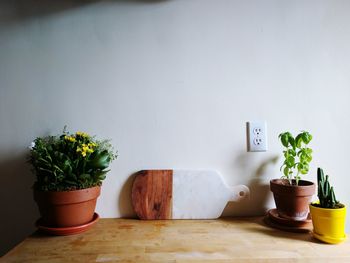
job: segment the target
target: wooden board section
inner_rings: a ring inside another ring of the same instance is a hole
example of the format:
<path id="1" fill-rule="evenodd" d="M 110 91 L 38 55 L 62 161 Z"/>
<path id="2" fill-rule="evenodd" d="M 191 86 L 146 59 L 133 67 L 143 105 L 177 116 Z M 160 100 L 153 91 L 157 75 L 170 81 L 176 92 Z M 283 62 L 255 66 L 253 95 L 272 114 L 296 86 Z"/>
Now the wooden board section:
<path id="1" fill-rule="evenodd" d="M 135 213 L 136 212 L 140 219 L 172 219 L 172 199 L 173 177 L 173 170 L 144 170 L 137 173 L 133 184 L 132 191 L 132 202 Z"/>
<path id="2" fill-rule="evenodd" d="M 329 262 L 350 262 L 350 241 L 337 245 L 329 245 L 321 243 L 308 234 L 304 233 L 293 233 L 276 230 L 265 226 L 262 221 L 262 217 L 256 218 L 229 218 L 214 220 L 165 220 L 161 221 L 122 219 L 101 219 L 93 228 L 86 232 L 75 236 L 48 236 L 41 234 L 33 234 L 8 254 L 1 258 L 0 262 L 12 263 L 17 262 L 53 263 L 68 262 L 121 262 L 125 263 L 136 262 L 179 262 L 194 262 L 198 263 L 215 262 L 273 263 L 294 262 L 322 263 Z"/>
<path id="3" fill-rule="evenodd" d="M 221 175 L 217 171 L 211 170 L 144 170 L 137 173 L 132 188 L 132 201 L 135 213 L 142 219 L 215 219 L 220 217 L 225 207 L 229 201 L 237 202 L 249 196 L 249 189 L 243 185 L 239 185 L 231 187 L 227 185 Z"/>

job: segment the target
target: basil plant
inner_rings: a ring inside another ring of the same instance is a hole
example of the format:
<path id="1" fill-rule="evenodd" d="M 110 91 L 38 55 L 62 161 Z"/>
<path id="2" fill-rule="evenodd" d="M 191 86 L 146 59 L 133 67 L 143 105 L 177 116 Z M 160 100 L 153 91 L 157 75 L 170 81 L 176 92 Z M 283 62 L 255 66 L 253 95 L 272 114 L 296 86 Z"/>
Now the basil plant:
<path id="1" fill-rule="evenodd" d="M 290 184 L 293 184 L 294 181 L 297 186 L 302 175 L 306 175 L 309 171 L 309 165 L 312 160 L 312 149 L 307 147 L 312 139 L 312 135 L 307 131 L 303 131 L 295 137 L 289 132 L 280 133 L 279 137 L 282 144 L 285 147 L 283 152 L 284 156 L 284 161 L 281 167 L 281 171 L 283 168 L 283 178 L 288 179 Z M 295 181 L 292 180 L 295 179 Z"/>

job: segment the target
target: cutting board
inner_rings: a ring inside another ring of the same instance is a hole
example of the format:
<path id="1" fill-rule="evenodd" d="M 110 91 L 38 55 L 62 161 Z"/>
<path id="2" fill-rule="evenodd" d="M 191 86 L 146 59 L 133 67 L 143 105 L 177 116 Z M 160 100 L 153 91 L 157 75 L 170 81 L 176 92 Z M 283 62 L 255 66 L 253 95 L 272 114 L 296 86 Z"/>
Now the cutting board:
<path id="1" fill-rule="evenodd" d="M 136 173 L 132 188 L 132 202 L 134 210 L 140 219 L 214 219 L 220 217 L 228 201 L 238 201 L 249 196 L 249 188 L 243 185 L 239 185 L 231 187 L 226 185 L 222 177 L 217 171 L 203 170 L 143 170 Z"/>

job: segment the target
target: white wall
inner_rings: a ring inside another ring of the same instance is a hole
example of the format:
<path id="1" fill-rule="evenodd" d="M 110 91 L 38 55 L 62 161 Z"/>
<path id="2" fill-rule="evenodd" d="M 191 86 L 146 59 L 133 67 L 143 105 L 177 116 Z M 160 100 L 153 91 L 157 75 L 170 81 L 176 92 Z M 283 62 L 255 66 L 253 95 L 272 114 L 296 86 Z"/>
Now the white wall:
<path id="1" fill-rule="evenodd" d="M 350 2 L 333 0 L 323 1 L 239 1 L 219 0 L 109 1 L 13 1 L 8 0 L 0 2 L 0 160 L 1 196 L 12 201 L 13 208 L 1 201 L 4 207 L 1 219 L 2 239 L 9 243 L 4 250 L 33 230 L 32 225 L 39 215 L 32 199 L 30 187 L 34 179 L 24 164 L 25 147 L 37 136 L 60 132 L 65 124 L 73 131 L 80 130 L 112 139 L 120 155 L 104 183 L 97 210 L 102 217 L 133 216 L 130 200 L 130 175 L 137 170 L 147 168 L 207 168 L 219 170 L 230 185 L 245 183 L 252 189 L 252 199 L 243 205 L 231 203 L 225 211 L 225 215 L 249 215 L 260 214 L 273 205 L 268 183 L 271 178 L 280 177 L 281 158 L 275 164 L 270 160 L 281 155 L 282 149 L 277 139 L 279 132 L 307 130 L 313 134 L 314 159 L 311 172 L 305 179 L 316 180 L 316 166 L 321 166 L 329 173 L 339 199 L 348 205 L 350 200 L 349 186 L 347 138 L 350 128 L 350 26 Z M 245 140 L 245 120 L 267 120 L 270 150 L 266 153 L 246 153 Z"/>

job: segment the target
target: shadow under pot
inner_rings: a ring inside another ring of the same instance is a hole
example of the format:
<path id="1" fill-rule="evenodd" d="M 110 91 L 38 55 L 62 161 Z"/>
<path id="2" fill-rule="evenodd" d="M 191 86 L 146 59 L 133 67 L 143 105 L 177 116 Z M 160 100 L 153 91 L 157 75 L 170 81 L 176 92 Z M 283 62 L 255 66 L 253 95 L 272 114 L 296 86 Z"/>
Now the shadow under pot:
<path id="1" fill-rule="evenodd" d="M 100 186 L 88 188 L 79 190 L 67 191 L 34 191 L 34 198 L 37 203 L 41 216 L 40 222 L 47 227 L 68 227 L 79 226 L 90 222 L 93 218 L 95 210 L 97 199 L 100 194 Z"/>
<path id="2" fill-rule="evenodd" d="M 309 212 L 309 205 L 315 192 L 315 184 L 312 182 L 304 180 L 299 180 L 298 186 L 293 179 L 291 185 L 288 179 L 274 179 L 270 181 L 270 189 L 273 193 L 274 198 L 277 210 L 280 217 L 296 221 L 302 221 L 307 219 Z"/>

